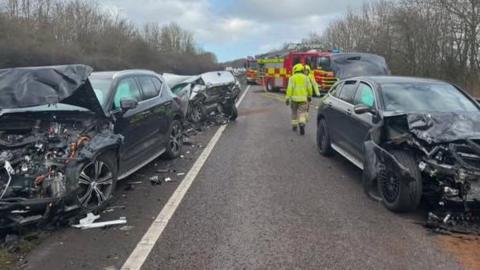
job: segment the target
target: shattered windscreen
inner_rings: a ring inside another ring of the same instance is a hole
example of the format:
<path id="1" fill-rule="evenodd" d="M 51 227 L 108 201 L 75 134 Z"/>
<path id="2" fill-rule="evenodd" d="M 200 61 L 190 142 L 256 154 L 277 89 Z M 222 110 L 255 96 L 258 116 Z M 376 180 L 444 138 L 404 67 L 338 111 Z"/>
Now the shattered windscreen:
<path id="1" fill-rule="evenodd" d="M 475 112 L 479 111 L 478 107 L 469 99 L 452 85 L 441 83 L 416 83 L 388 83 L 382 84 L 382 94 L 386 112 L 387 111 L 404 112 Z"/>

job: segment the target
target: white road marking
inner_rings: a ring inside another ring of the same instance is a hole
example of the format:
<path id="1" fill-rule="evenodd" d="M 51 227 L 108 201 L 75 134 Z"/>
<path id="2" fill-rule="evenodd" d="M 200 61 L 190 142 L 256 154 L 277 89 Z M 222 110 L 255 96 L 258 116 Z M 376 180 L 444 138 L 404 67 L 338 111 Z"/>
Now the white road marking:
<path id="1" fill-rule="evenodd" d="M 195 162 L 190 170 L 170 198 L 151 225 L 124 264 L 121 269 L 126 270 L 139 270 L 142 266 L 159 238 L 168 224 L 171 218 L 180 204 L 185 195 L 208 158 L 217 143 L 228 125 L 222 125 L 216 132 L 204 150 Z M 237 108 L 239 106 L 245 97 L 251 87 L 248 86 L 236 104 Z"/>
<path id="2" fill-rule="evenodd" d="M 250 88 L 250 85 L 248 85 L 244 92 L 237 102 L 236 105 L 236 107 L 240 107 L 239 106 L 245 97 L 248 92 Z"/>

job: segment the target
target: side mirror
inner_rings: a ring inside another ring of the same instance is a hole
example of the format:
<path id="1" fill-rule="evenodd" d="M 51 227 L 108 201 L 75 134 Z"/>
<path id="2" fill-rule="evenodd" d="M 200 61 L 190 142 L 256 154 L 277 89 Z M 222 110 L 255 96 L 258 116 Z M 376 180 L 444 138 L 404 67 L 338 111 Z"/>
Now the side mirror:
<path id="1" fill-rule="evenodd" d="M 120 107 L 123 113 L 131 109 L 133 109 L 137 107 L 138 103 L 136 100 L 131 99 L 127 99 L 125 98 L 120 100 Z"/>
<path id="2" fill-rule="evenodd" d="M 369 112 L 373 114 L 371 115 L 376 115 L 376 111 L 373 109 L 363 104 L 358 104 L 354 106 L 354 111 L 355 113 L 361 115 L 359 114 L 364 114 Z"/>

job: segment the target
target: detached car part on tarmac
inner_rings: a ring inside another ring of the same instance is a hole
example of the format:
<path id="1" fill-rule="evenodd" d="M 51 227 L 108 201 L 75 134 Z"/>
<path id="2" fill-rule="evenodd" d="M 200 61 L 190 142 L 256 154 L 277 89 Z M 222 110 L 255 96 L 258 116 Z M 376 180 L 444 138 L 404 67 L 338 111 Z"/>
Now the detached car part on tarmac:
<path id="1" fill-rule="evenodd" d="M 180 155 L 182 144 L 182 114 L 173 94 L 160 76 L 150 71 L 128 71 L 91 74 L 92 68 L 82 65 L 7 69 L 0 71 L 0 228 L 26 225 L 42 221 L 47 222 L 67 213 L 98 211 L 105 207 L 115 190 L 116 180 L 124 178 L 162 154 L 172 159 Z"/>
<path id="2" fill-rule="evenodd" d="M 231 72 L 225 71 L 213 71 L 194 76 L 181 76 L 173 74 L 164 74 L 164 77 L 174 93 L 183 100 L 188 100 L 188 107 L 185 111 L 186 118 L 192 123 L 197 124 L 207 119 L 211 116 L 225 115 L 230 120 L 235 120 L 238 115 L 237 109 L 235 103 L 240 93 L 241 89 L 239 81 L 233 76 Z"/>
<path id="3" fill-rule="evenodd" d="M 439 81 L 423 79 L 396 77 L 357 77 L 340 82 L 322 99 L 319 109 L 317 139 L 319 150 L 322 154 L 329 155 L 333 149 L 363 169 L 363 182 L 365 190 L 369 196 L 381 200 L 388 209 L 397 212 L 404 212 L 416 210 L 422 197 L 431 205 L 427 226 L 458 232 L 479 232 L 480 180 L 480 107 L 473 98 L 455 86 Z"/>

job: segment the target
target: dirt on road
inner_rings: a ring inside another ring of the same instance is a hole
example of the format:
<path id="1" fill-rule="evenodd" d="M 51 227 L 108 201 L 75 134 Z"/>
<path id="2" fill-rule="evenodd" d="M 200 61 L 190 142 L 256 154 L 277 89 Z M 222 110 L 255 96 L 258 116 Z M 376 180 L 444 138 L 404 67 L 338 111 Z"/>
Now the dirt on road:
<path id="1" fill-rule="evenodd" d="M 458 235 L 442 235 L 438 237 L 438 242 L 441 247 L 447 252 L 455 256 L 458 262 L 465 267 L 472 270 L 480 270 L 480 236 Z"/>

